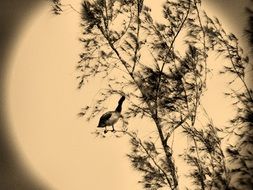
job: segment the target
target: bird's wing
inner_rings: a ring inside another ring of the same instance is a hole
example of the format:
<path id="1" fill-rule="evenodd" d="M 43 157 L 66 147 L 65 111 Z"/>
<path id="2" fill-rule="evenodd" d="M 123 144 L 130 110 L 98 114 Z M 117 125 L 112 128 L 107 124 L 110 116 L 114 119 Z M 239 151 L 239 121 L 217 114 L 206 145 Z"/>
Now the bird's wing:
<path id="1" fill-rule="evenodd" d="M 111 117 L 112 113 L 111 111 L 109 112 L 107 112 L 102 115 L 100 119 L 105 120 L 107 120 Z"/>
<path id="2" fill-rule="evenodd" d="M 107 124 L 105 122 L 112 116 L 112 112 L 110 111 L 111 112 L 107 112 L 102 115 L 99 122 L 98 127 L 103 127 Z"/>

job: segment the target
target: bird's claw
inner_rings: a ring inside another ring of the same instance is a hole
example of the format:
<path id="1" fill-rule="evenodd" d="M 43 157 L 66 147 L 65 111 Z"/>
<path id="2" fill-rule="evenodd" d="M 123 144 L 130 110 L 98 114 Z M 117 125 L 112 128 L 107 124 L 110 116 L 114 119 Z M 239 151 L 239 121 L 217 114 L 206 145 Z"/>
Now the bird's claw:
<path id="1" fill-rule="evenodd" d="M 104 130 L 105 135 L 107 132 L 107 130 Z"/>

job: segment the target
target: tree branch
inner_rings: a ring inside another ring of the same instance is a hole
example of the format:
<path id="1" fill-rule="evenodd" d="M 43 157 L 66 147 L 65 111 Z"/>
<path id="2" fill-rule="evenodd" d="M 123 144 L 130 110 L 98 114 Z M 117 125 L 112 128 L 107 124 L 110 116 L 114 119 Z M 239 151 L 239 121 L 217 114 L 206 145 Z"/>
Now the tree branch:
<path id="1" fill-rule="evenodd" d="M 134 61 L 131 73 L 135 73 L 134 72 L 136 66 L 137 60 L 137 54 L 139 50 L 140 46 L 139 41 L 139 36 L 141 21 L 140 16 L 141 10 L 142 12 L 141 0 L 137 0 L 137 24 L 136 39 L 136 43 L 135 41 L 136 45 L 135 48 L 134 55 L 133 59 Z"/>
<path id="2" fill-rule="evenodd" d="M 203 51 L 204 55 L 205 71 L 205 77 L 204 79 L 206 85 L 207 73 L 207 58 L 206 49 L 207 51 L 206 42 L 206 34 L 201 20 L 199 11 L 198 6 L 196 0 L 194 0 L 194 3 L 196 8 L 198 20 L 203 34 L 203 43 L 204 53 Z"/>
<path id="3" fill-rule="evenodd" d="M 131 137 L 138 141 L 138 142 L 145 152 L 150 158 L 157 168 L 162 172 L 166 179 L 170 187 L 173 189 L 173 188 L 172 184 L 166 173 L 156 161 L 146 148 L 143 144 L 140 139 L 136 137 L 132 134 L 126 131 L 125 133 Z"/>
<path id="4" fill-rule="evenodd" d="M 175 41 L 183 27 L 188 17 L 190 11 L 191 5 L 191 1 L 189 0 L 189 6 L 187 10 L 186 14 L 182 22 L 177 31 L 177 32 L 173 38 L 171 43 L 169 47 L 167 44 L 166 42 L 167 49 L 168 47 L 168 52 L 170 52 L 172 49 L 174 45 Z M 160 86 L 162 74 L 164 68 L 166 63 L 166 60 L 165 60 L 162 65 L 161 70 L 160 68 L 160 73 L 158 77 L 158 80 L 156 92 L 156 99 L 155 97 L 156 101 L 154 102 L 156 102 L 156 106 L 155 113 L 157 117 L 158 115 L 158 97 Z"/>

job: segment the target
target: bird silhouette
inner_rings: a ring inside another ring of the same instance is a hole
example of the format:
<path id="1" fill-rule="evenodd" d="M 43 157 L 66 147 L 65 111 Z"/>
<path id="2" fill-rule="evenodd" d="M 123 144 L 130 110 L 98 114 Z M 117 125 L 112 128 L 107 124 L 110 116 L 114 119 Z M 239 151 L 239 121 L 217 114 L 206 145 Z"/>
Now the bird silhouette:
<path id="1" fill-rule="evenodd" d="M 112 126 L 113 131 L 115 131 L 114 126 L 114 124 L 118 121 L 121 116 L 122 106 L 124 99 L 125 101 L 125 96 L 122 96 L 118 102 L 118 106 L 116 107 L 115 111 L 109 111 L 103 114 L 100 118 L 99 123 L 97 127 L 100 128 L 105 128 L 104 133 L 108 132 L 107 131 L 106 126 Z"/>

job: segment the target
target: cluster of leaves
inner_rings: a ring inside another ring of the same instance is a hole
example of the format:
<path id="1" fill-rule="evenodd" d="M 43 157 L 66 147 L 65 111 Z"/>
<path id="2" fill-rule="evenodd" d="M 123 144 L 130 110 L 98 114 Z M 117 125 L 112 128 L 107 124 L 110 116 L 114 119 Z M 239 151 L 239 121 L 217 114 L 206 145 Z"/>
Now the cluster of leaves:
<path id="1" fill-rule="evenodd" d="M 193 178 L 193 183 L 197 185 L 198 189 L 204 190 L 205 189 L 228 189 L 230 181 L 230 175 L 227 168 L 226 163 L 225 156 L 222 149 L 221 142 L 222 139 L 219 136 L 218 132 L 222 132 L 222 130 L 214 126 L 212 122 L 209 122 L 203 129 L 199 129 L 188 127 L 184 129 L 184 133 L 189 137 L 195 141 L 183 155 L 182 155 L 189 165 L 191 165 L 193 169 L 191 171 L 188 177 Z"/>
<path id="2" fill-rule="evenodd" d="M 212 19 L 204 12 L 201 26 L 206 38 L 205 47 L 207 50 L 211 49 L 222 55 L 226 59 L 228 59 L 228 63 L 223 66 L 223 70 L 219 72 L 233 79 L 229 80 L 229 84 L 232 88 L 231 92 L 226 92 L 225 95 L 228 96 L 234 100 L 233 105 L 237 107 L 237 114 L 231 121 L 231 125 L 226 128 L 228 135 L 235 137 L 235 145 L 230 145 L 227 149 L 226 155 L 224 155 L 220 145 L 221 139 L 217 133 L 217 132 L 222 130 L 211 125 L 206 126 L 204 131 L 193 128 L 185 128 L 185 132 L 193 139 L 194 143 L 191 148 L 192 152 L 184 155 L 189 164 L 190 164 L 196 168 L 190 175 L 194 180 L 195 183 L 202 189 L 208 188 L 221 189 L 250 189 L 252 186 L 253 163 L 252 144 L 252 115 L 253 117 L 252 91 L 247 84 L 245 77 L 246 68 L 252 67 L 249 61 L 248 56 L 244 56 L 244 52 L 240 46 L 238 40 L 234 34 L 227 34 L 223 28 L 218 18 Z M 230 161 L 229 164 L 225 162 L 224 156 L 228 157 Z M 191 35 L 195 36 L 197 33 L 190 31 Z M 240 85 L 238 89 L 238 84 Z"/>
<path id="3" fill-rule="evenodd" d="M 105 110 L 101 106 L 106 99 L 113 94 L 123 94 L 128 97 L 131 97 L 130 105 L 125 117 L 128 118 L 140 115 L 144 116 L 145 110 L 142 106 L 142 102 L 134 101 L 134 99 L 138 99 L 138 93 L 134 93 L 128 87 L 137 88 L 135 82 L 131 80 L 131 74 L 135 70 L 134 65 L 138 62 L 139 58 L 138 52 L 140 49 L 138 34 L 139 36 L 139 25 L 134 21 L 140 17 L 140 11 L 142 7 L 142 0 L 138 1 L 138 6 L 135 5 L 135 1 L 122 1 L 113 0 L 109 1 L 97 1 L 93 3 L 86 1 L 83 2 L 82 13 L 82 17 L 83 21 L 82 25 L 84 29 L 83 36 L 80 40 L 82 42 L 84 50 L 80 57 L 81 58 L 78 64 L 77 68 L 80 74 L 78 77 L 79 81 L 79 88 L 83 87 L 84 85 L 89 79 L 99 75 L 108 81 L 108 87 L 102 90 L 99 96 L 100 98 L 96 103 L 97 106 L 91 110 L 88 120 Z M 121 72 L 120 77 L 116 78 L 115 70 Z M 82 116 L 89 110 L 85 110 L 85 112 L 81 112 Z M 120 22 L 120 28 L 118 26 Z"/>
<path id="4" fill-rule="evenodd" d="M 63 12 L 62 7 L 62 5 L 61 0 L 52 0 L 52 11 L 55 15 L 59 15 Z"/>
<path id="5" fill-rule="evenodd" d="M 164 21 L 158 23 L 151 17 L 151 9 L 143 4 L 143 0 L 103 0 L 83 1 L 81 14 L 83 31 L 80 41 L 83 46 L 83 51 L 80 55 L 80 60 L 77 65 L 79 85 L 80 89 L 92 78 L 99 76 L 107 80 L 108 86 L 101 91 L 95 107 L 86 106 L 79 115 L 85 116 L 89 121 L 107 109 L 102 104 L 113 94 L 123 94 L 127 97 L 128 103 L 127 109 L 124 113 L 124 118 L 128 120 L 137 116 L 150 118 L 154 121 L 156 130 L 160 143 L 138 138 L 136 133 L 124 131 L 123 133 L 129 135 L 131 140 L 132 150 L 128 155 L 134 168 L 144 173 L 142 183 L 146 189 L 157 189 L 167 186 L 171 189 L 178 189 L 178 177 L 172 149 L 168 142 L 172 134 L 177 128 L 182 127 L 185 133 L 192 141 L 190 152 L 184 153 L 184 158 L 193 168 L 190 176 L 200 189 L 218 189 L 237 188 L 230 181 L 237 181 L 247 187 L 252 184 L 252 143 L 253 132 L 252 125 L 252 92 L 245 83 L 245 69 L 249 64 L 249 58 L 243 55 L 243 50 L 239 46 L 238 39 L 232 34 L 227 34 L 222 27 L 218 19 L 212 19 L 204 12 L 200 12 L 198 8 L 201 2 L 196 0 L 188 0 L 166 1 L 163 6 L 163 13 Z M 229 128 L 228 133 L 232 133 L 240 138 L 238 145 L 226 149 L 232 161 L 236 167 L 228 171 L 225 161 L 225 156 L 221 148 L 221 139 L 218 134 L 220 129 L 209 123 L 202 129 L 194 128 L 202 95 L 206 87 L 206 78 L 208 73 L 207 62 L 207 57 L 210 50 L 214 50 L 229 60 L 230 65 L 225 65 L 221 74 L 231 74 L 234 78 L 228 84 L 233 85 L 238 79 L 244 87 L 242 91 L 235 90 L 226 94 L 235 100 L 234 105 L 238 107 L 236 118 L 230 120 L 233 127 Z M 61 1 L 53 1 L 55 14 L 61 13 Z M 183 36 L 186 46 L 179 48 L 177 42 Z M 141 56 L 148 54 L 152 59 L 148 61 Z M 119 78 L 116 71 L 121 71 Z"/>
<path id="6" fill-rule="evenodd" d="M 130 134 L 131 137 L 132 153 L 127 155 L 130 159 L 134 168 L 143 173 L 143 180 L 139 182 L 143 184 L 145 188 L 150 189 L 158 189 L 162 187 L 167 185 L 171 180 L 167 174 L 170 168 L 169 169 L 167 165 L 163 158 L 157 150 L 156 145 L 151 141 L 146 141 L 142 142 L 137 136 L 137 134 L 133 133 Z"/>
<path id="7" fill-rule="evenodd" d="M 253 144 L 252 140 L 253 136 L 253 122 L 252 118 L 253 114 L 253 93 L 251 88 L 247 85 L 246 76 L 246 69 L 252 69 L 252 65 L 249 61 L 248 56 L 244 56 L 243 50 L 239 45 L 238 39 L 232 34 L 227 34 L 222 28 L 220 23 L 218 19 L 215 19 L 214 21 L 207 17 L 208 23 L 207 31 L 209 31 L 208 34 L 209 39 L 212 40 L 213 46 L 216 51 L 224 56 L 228 60 L 228 64 L 223 66 L 223 70 L 219 73 L 224 74 L 228 74 L 233 77 L 229 82 L 229 84 L 232 88 L 231 92 L 226 92 L 225 95 L 231 98 L 234 102 L 233 104 L 236 108 L 237 113 L 234 118 L 230 121 L 231 125 L 227 127 L 227 133 L 235 139 L 236 139 L 236 142 L 230 145 L 227 150 L 227 153 L 230 159 L 231 171 L 231 178 L 234 182 L 229 185 L 235 189 L 250 189 L 253 185 L 252 176 L 253 178 Z"/>
<path id="8" fill-rule="evenodd" d="M 189 164 L 196 167 L 196 170 L 190 175 L 200 187 L 200 189 L 210 188 L 216 188 L 220 189 L 227 188 L 229 184 L 231 188 L 242 188 L 249 189 L 252 185 L 252 154 L 252 126 L 252 91 L 247 85 L 245 79 L 245 68 L 250 67 L 249 58 L 243 55 L 243 51 L 239 44 L 238 39 L 232 34 L 227 34 L 223 29 L 221 24 L 217 18 L 213 20 L 204 13 L 204 21 L 200 21 L 200 16 L 197 9 L 197 18 L 193 19 L 189 18 L 189 24 L 193 29 L 189 29 L 189 36 L 191 40 L 187 40 L 187 44 L 200 44 L 198 40 L 201 32 L 206 40 L 204 40 L 204 50 L 208 50 L 211 49 L 222 55 L 230 61 L 228 65 L 224 65 L 224 70 L 219 73 L 224 74 L 231 74 L 235 77 L 229 83 L 230 85 L 239 80 L 245 89 L 241 92 L 234 90 L 230 93 L 225 94 L 235 99 L 234 105 L 238 107 L 236 117 L 231 120 L 232 127 L 228 127 L 228 133 L 233 133 L 237 136 L 239 136 L 239 141 L 237 141 L 236 152 L 234 146 L 233 151 L 228 151 L 231 161 L 234 162 L 233 167 L 228 175 L 224 160 L 224 155 L 220 146 L 216 146 L 214 142 L 211 147 L 208 146 L 211 144 L 206 142 L 211 138 L 210 131 L 204 131 L 193 128 L 186 128 L 185 132 L 193 139 L 194 143 L 191 150 L 194 152 L 194 156 L 189 153 L 186 154 L 185 157 Z M 218 161 L 212 164 L 206 156 L 201 159 L 201 153 L 204 155 L 210 155 L 210 148 L 217 154 L 217 158 L 211 157 L 212 161 Z M 213 131 L 212 136 L 216 138 L 217 145 L 220 145 L 220 139 L 217 135 L 217 131 L 221 129 L 212 127 Z M 207 166 L 211 166 L 214 165 L 216 169 L 211 172 Z M 199 23 L 197 26 L 193 21 L 199 18 Z M 230 175 L 234 182 L 230 184 Z M 208 138 L 204 138 L 206 133 Z M 206 58 L 204 54 L 203 61 Z M 201 143 L 205 148 L 201 147 Z M 231 155 L 235 153 L 238 155 Z M 238 151 L 239 148 L 242 151 Z M 235 132 L 236 130 L 240 132 Z"/>

